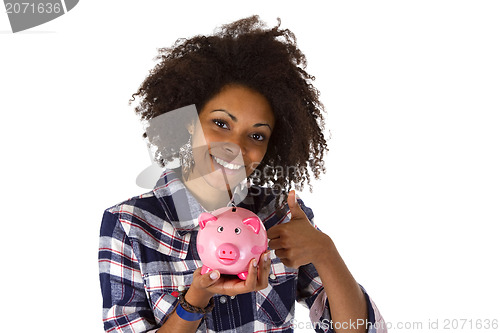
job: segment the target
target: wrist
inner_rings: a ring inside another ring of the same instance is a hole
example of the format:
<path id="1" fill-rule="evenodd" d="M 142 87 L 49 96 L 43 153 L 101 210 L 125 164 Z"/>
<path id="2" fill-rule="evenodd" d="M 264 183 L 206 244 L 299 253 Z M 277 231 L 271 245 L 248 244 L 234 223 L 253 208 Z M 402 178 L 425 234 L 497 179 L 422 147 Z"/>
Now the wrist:
<path id="1" fill-rule="evenodd" d="M 184 297 L 187 302 L 192 305 L 198 307 L 202 308 L 206 307 L 209 303 L 214 294 L 208 292 L 204 290 L 199 289 L 195 287 L 191 286 L 187 291 Z"/>
<path id="2" fill-rule="evenodd" d="M 197 321 L 203 318 L 205 314 L 211 312 L 214 306 L 214 301 L 212 297 L 207 306 L 201 307 L 192 304 L 186 299 L 187 291 L 183 291 L 179 294 L 178 303 L 176 309 L 176 315 L 185 321 L 194 322 L 192 321 Z"/>
<path id="3" fill-rule="evenodd" d="M 337 250 L 333 241 L 327 234 L 321 232 L 321 236 L 316 244 L 317 244 L 317 255 L 315 255 L 312 264 L 318 269 L 325 266 L 331 265 L 335 261 L 338 254 Z"/>

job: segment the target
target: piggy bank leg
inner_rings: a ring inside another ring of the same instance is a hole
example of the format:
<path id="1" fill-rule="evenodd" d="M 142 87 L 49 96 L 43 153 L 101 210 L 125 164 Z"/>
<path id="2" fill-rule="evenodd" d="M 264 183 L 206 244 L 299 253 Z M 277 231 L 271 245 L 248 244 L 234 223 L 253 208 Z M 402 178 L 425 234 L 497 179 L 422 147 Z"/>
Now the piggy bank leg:
<path id="1" fill-rule="evenodd" d="M 213 270 L 210 267 L 203 265 L 200 274 L 201 272 L 201 275 L 205 274 Z"/>
<path id="2" fill-rule="evenodd" d="M 239 273 L 237 276 L 242 280 L 246 280 L 248 275 L 248 272 L 241 272 L 243 273 Z"/>

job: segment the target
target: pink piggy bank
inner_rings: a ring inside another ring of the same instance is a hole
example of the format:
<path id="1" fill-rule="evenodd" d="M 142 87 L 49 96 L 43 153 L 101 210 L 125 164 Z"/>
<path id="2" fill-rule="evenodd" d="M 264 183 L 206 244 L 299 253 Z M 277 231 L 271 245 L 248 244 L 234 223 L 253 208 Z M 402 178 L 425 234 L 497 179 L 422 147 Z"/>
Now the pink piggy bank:
<path id="1" fill-rule="evenodd" d="M 261 254 L 267 250 L 267 233 L 263 224 L 257 215 L 247 209 L 236 207 L 226 207 L 215 210 L 213 213 L 201 213 L 198 219 L 200 227 L 197 238 L 197 249 L 203 264 L 201 275 L 216 269 L 222 274 L 237 275 L 241 280 L 246 280 L 248 273 L 248 267 L 251 260 L 255 258 L 259 260 Z"/>

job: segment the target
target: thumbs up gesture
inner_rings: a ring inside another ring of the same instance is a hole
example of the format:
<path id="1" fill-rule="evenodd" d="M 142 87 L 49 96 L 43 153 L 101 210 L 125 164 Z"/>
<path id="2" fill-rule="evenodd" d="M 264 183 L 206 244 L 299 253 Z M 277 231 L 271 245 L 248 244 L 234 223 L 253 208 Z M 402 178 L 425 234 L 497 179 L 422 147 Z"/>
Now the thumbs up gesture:
<path id="1" fill-rule="evenodd" d="M 269 247 L 275 251 L 276 256 L 280 258 L 285 265 L 294 268 L 311 263 L 315 264 L 319 260 L 323 259 L 326 247 L 334 245 L 329 236 L 316 229 L 310 222 L 305 213 L 297 202 L 295 190 L 289 192 L 287 201 L 291 214 L 291 220 L 287 223 L 282 224 L 271 227 L 267 232 L 269 240 Z"/>

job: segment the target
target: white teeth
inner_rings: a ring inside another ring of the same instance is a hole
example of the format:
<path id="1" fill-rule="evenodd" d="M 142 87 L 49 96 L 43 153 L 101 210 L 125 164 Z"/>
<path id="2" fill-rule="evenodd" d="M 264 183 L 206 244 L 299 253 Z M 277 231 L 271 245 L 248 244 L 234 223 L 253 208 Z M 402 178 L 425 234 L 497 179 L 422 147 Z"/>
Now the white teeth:
<path id="1" fill-rule="evenodd" d="M 227 162 L 214 156 L 212 156 L 216 162 L 225 168 L 233 170 L 237 170 L 243 167 L 242 165 L 238 165 L 230 163 Z"/>

